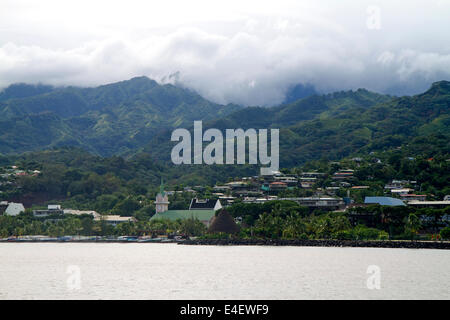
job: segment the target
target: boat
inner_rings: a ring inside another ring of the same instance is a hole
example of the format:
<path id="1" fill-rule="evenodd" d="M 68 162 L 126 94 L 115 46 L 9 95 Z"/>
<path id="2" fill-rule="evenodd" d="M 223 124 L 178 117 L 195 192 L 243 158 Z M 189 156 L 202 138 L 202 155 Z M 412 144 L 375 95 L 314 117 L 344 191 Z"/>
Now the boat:
<path id="1" fill-rule="evenodd" d="M 118 241 L 123 242 L 138 242 L 138 237 L 134 236 L 121 236 L 117 238 Z"/>
<path id="2" fill-rule="evenodd" d="M 149 238 L 145 239 L 139 239 L 138 242 L 140 243 L 144 243 L 148 242 L 153 243 L 162 242 L 163 239 L 161 238 Z"/>
<path id="3" fill-rule="evenodd" d="M 57 242 L 58 240 L 58 238 L 54 237 L 45 237 L 41 238 L 37 241 L 44 242 Z"/>
<path id="4" fill-rule="evenodd" d="M 61 242 L 64 242 L 71 241 L 73 237 L 71 236 L 60 236 L 62 237 L 58 237 L 57 240 Z"/>

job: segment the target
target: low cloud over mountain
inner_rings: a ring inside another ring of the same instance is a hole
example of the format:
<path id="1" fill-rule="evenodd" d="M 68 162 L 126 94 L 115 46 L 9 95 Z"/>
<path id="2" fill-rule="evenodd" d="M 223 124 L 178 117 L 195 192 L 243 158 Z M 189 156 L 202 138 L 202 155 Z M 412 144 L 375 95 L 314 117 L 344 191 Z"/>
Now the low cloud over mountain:
<path id="1" fill-rule="evenodd" d="M 375 7 L 368 1 L 322 1 L 318 4 L 306 1 L 252 2 L 229 1 L 214 5 L 206 1 L 183 2 L 174 0 L 159 4 L 130 1 L 120 5 L 110 1 L 61 3 L 57 1 L 43 1 L 35 5 L 30 1 L 5 1 L 0 5 L 0 88 L 18 82 L 92 86 L 142 75 L 148 76 L 161 82 L 172 82 L 193 89 L 206 98 L 218 103 L 237 103 L 245 105 L 275 105 L 285 100 L 287 91 L 297 84 L 312 85 L 319 92 L 353 89 L 361 87 L 380 92 L 400 95 L 417 93 L 425 90 L 431 82 L 450 78 L 450 45 L 448 41 L 450 2 L 444 0 L 422 1 L 394 4 L 389 1 L 378 1 Z"/>

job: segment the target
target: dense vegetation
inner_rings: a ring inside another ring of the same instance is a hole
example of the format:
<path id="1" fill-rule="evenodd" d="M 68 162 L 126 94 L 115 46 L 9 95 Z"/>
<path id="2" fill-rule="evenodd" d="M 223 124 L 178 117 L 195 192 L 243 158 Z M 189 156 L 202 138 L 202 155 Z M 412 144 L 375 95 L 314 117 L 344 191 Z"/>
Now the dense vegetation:
<path id="1" fill-rule="evenodd" d="M 0 238 L 12 236 L 33 235 L 46 235 L 52 237 L 72 236 L 76 235 L 91 236 L 120 236 L 122 235 L 135 236 L 166 234 L 179 234 L 185 236 L 193 236 L 205 234 L 206 228 L 203 223 L 193 219 L 170 221 L 153 220 L 149 221 L 127 222 L 122 223 L 115 226 L 110 224 L 103 220 L 95 221 L 90 215 L 78 216 L 69 215 L 49 217 L 46 220 L 34 217 L 30 210 L 15 217 L 9 216 L 0 216 Z"/>
<path id="2" fill-rule="evenodd" d="M 449 155 L 442 155 L 431 158 L 423 156 L 409 157 L 410 152 L 408 148 L 396 148 L 394 149 L 385 151 L 361 156 L 360 161 L 355 161 L 350 158 L 345 158 L 338 162 L 323 160 L 318 160 L 307 162 L 303 166 L 282 170 L 286 173 L 299 174 L 303 172 L 316 171 L 326 173 L 323 179 L 318 180 L 316 187 L 320 187 L 324 188 L 332 182 L 331 175 L 340 169 L 354 169 L 354 176 L 351 181 L 353 186 L 365 186 L 369 187 L 368 189 L 356 190 L 352 188 L 350 195 L 356 202 L 363 202 L 365 196 L 384 196 L 386 192 L 384 186 L 393 180 L 398 180 L 415 181 L 415 183 L 404 186 L 413 189 L 417 188 L 416 192 L 422 194 L 427 195 L 428 200 L 442 200 L 446 195 L 450 194 L 450 166 Z M 296 195 L 310 196 L 301 190 L 287 191 L 282 195 L 285 197 Z M 337 195 L 343 197 L 347 196 L 347 188 L 342 188 L 336 191 Z"/>
<path id="3" fill-rule="evenodd" d="M 324 212 L 316 211 L 312 213 L 294 202 L 282 201 L 273 201 L 262 204 L 238 204 L 225 209 L 237 218 L 242 218 L 242 222 L 240 232 L 237 236 L 241 238 L 288 239 L 327 239 L 350 240 L 423 239 L 429 240 L 430 236 L 418 237 L 418 231 L 427 230 L 429 234 L 440 234 L 442 239 L 450 239 L 449 229 L 441 220 L 442 216 L 450 214 L 450 208 L 442 209 L 422 209 L 416 210 L 409 207 L 385 207 L 374 205 L 367 208 L 358 208 L 354 211 L 372 212 L 371 220 L 359 219 L 351 219 L 351 215 L 356 212 Z M 28 235 L 46 235 L 56 237 L 67 235 L 104 236 L 118 236 L 167 235 L 202 236 L 207 238 L 228 237 L 223 234 L 207 234 L 206 227 L 198 220 L 190 219 L 173 221 L 167 220 L 149 220 L 142 218 L 136 222 L 126 222 L 114 226 L 107 223 L 103 220 L 96 221 L 89 215 L 77 216 L 69 215 L 49 217 L 45 219 L 35 217 L 28 211 L 17 216 L 0 216 L 0 237 Z"/>
<path id="4" fill-rule="evenodd" d="M 243 218 L 244 236 L 251 236 L 276 239 L 327 239 L 360 240 L 411 239 L 417 238 L 418 230 L 426 230 L 430 233 L 439 233 L 438 229 L 446 225 L 441 220 L 442 216 L 450 214 L 450 207 L 443 209 L 416 209 L 409 207 L 393 207 L 374 205 L 363 208 L 357 208 L 344 212 L 322 212 L 318 210 L 312 212 L 294 202 L 284 201 L 272 201 L 262 204 L 237 204 L 225 209 L 234 216 Z M 359 218 L 358 213 L 371 213 L 370 219 Z"/>
<path id="5" fill-rule="evenodd" d="M 65 148 L 40 152 L 27 153 L 19 156 L 0 157 L 0 167 L 14 164 L 25 170 L 38 170 L 42 172 L 38 176 L 29 175 L 10 178 L 12 185 L 4 184 L 0 186 L 1 200 L 22 202 L 27 206 L 56 202 L 67 208 L 93 210 L 103 213 L 112 213 L 125 216 L 140 215 L 150 216 L 154 211 L 153 202 L 162 177 L 166 183 L 168 190 L 182 191 L 185 187 L 190 186 L 197 190 L 199 197 L 211 197 L 213 192 L 212 187 L 218 183 L 224 183 L 237 178 L 255 175 L 259 171 L 253 166 L 176 166 L 152 158 L 149 154 L 141 153 L 130 159 L 115 156 L 106 158 L 95 156 L 77 148 Z M 343 159 L 339 162 L 333 162 L 322 160 L 311 161 L 300 167 L 281 169 L 286 173 L 298 174 L 314 170 L 324 173 L 323 178 L 318 180 L 314 188 L 324 188 L 330 185 L 333 173 L 342 168 L 355 169 L 352 184 L 368 186 L 368 189 L 350 191 L 350 196 L 357 202 L 363 202 L 365 196 L 380 196 L 385 194 L 384 186 L 394 179 L 416 181 L 410 188 L 418 188 L 421 194 L 426 194 L 429 200 L 442 200 L 444 196 L 450 194 L 450 162 L 446 156 L 438 156 L 432 159 L 421 157 L 406 157 L 407 151 L 402 149 L 395 149 L 363 156 L 358 163 L 349 158 Z M 171 209 L 186 209 L 192 196 L 189 192 L 183 192 L 170 197 Z M 278 192 L 279 197 L 310 196 L 314 193 L 313 189 L 296 188 Z M 345 197 L 348 189 L 343 187 L 335 191 L 337 196 Z"/>
<path id="6" fill-rule="evenodd" d="M 180 167 L 156 161 L 147 154 L 142 153 L 128 160 L 117 156 L 106 158 L 92 155 L 82 150 L 74 148 L 65 148 L 54 150 L 22 154 L 21 156 L 13 156 L 0 158 L 0 164 L 15 164 L 25 170 L 40 170 L 40 174 L 36 176 L 29 175 L 13 178 L 14 186 L 7 185 L 0 187 L 3 192 L 0 198 L 12 201 L 22 202 L 27 206 L 56 201 L 66 208 L 93 210 L 103 213 L 119 214 L 124 216 L 143 215 L 148 217 L 154 213 L 153 201 L 162 177 L 173 190 L 183 190 L 183 186 L 211 186 L 219 182 L 227 182 L 228 177 L 236 177 L 254 174 L 257 168 L 246 166 L 196 166 Z M 191 194 L 185 193 L 171 197 L 171 209 L 185 209 L 191 198 Z M 211 197 L 212 187 L 202 189 L 202 196 Z"/>
<path id="7" fill-rule="evenodd" d="M 6 89 L 0 96 L 0 153 L 16 153 L 66 145 L 79 146 L 101 156 L 134 152 L 147 143 L 156 133 L 165 128 L 191 125 L 194 120 L 202 119 L 207 120 L 221 116 L 240 108 L 234 105 L 223 106 L 208 101 L 192 91 L 170 85 L 160 85 L 144 76 L 129 80 L 93 88 L 82 88 L 74 87 L 46 89 L 39 86 L 15 85 Z M 23 93 L 19 94 L 20 89 Z"/>
<path id="8" fill-rule="evenodd" d="M 195 187 L 199 197 L 212 197 L 212 187 L 215 183 L 255 173 L 252 167 L 202 166 L 177 167 L 156 161 L 144 153 L 128 160 L 118 157 L 105 158 L 91 155 L 79 149 L 65 148 L 42 152 L 28 153 L 18 156 L 0 157 L 0 165 L 6 166 L 14 164 L 25 170 L 40 170 L 41 174 L 16 177 L 12 188 L 3 189 L 2 199 L 13 200 L 33 205 L 58 202 L 66 208 L 95 210 L 101 213 L 135 217 L 139 221 L 135 223 L 124 223 L 114 227 L 100 221 L 93 221 L 91 216 L 73 216 L 59 217 L 52 223 L 33 217 L 29 212 L 18 217 L 3 216 L 0 221 L 2 235 L 41 234 L 55 236 L 79 234 L 84 235 L 139 235 L 171 232 L 176 233 L 206 236 L 204 228 L 197 227 L 191 232 L 184 231 L 187 227 L 180 222 L 161 221 L 157 223 L 149 220 L 154 213 L 153 201 L 162 175 L 171 190 L 181 191 L 187 184 Z M 427 209 L 415 210 L 410 207 L 385 207 L 375 206 L 355 209 L 344 213 L 329 213 L 311 210 L 289 201 L 272 201 L 261 204 L 245 204 L 238 201 L 226 210 L 233 216 L 242 219 L 241 237 L 284 239 L 298 238 L 311 239 L 384 239 L 390 236 L 395 239 L 415 239 L 419 230 L 435 235 L 444 226 L 440 219 L 446 214 L 450 214 L 449 208 L 439 210 Z M 371 188 L 362 190 L 352 190 L 350 196 L 359 203 L 368 195 L 384 195 L 384 185 L 393 179 L 415 180 L 423 193 L 427 194 L 430 199 L 440 199 L 450 192 L 449 182 L 450 163 L 446 157 L 438 157 L 431 159 L 405 157 L 402 148 L 368 155 L 357 160 L 343 159 L 339 162 L 320 160 L 308 162 L 301 167 L 282 169 L 283 172 L 296 174 L 316 170 L 324 173 L 324 177 L 318 181 L 315 187 L 328 185 L 332 174 L 341 168 L 355 168 L 353 184 L 365 184 Z M 170 196 L 170 209 L 187 209 L 192 196 L 189 191 Z M 302 196 L 312 196 L 313 190 L 296 188 L 279 192 L 279 197 Z M 351 220 L 351 214 L 356 213 L 371 213 L 373 218 L 368 220 Z M 338 196 L 346 196 L 346 189 L 342 188 L 336 191 Z M 442 236 L 446 237 L 445 227 Z M 190 225 L 198 225 L 198 221 Z"/>
<path id="9" fill-rule="evenodd" d="M 129 157 L 143 151 L 151 154 L 153 158 L 170 161 L 170 151 L 174 144 L 170 142 L 170 135 L 174 127 L 192 127 L 194 120 L 203 120 L 205 129 L 211 127 L 222 129 L 231 128 L 280 128 L 280 160 L 283 167 L 299 166 L 308 161 L 326 158 L 330 160 L 339 159 L 357 153 L 367 153 L 401 147 L 409 149 L 410 156 L 421 155 L 430 157 L 450 152 L 449 137 L 450 111 L 450 82 L 444 81 L 434 83 L 430 89 L 422 94 L 410 97 L 393 97 L 370 92 L 364 89 L 321 95 L 312 95 L 296 101 L 270 108 L 227 106 L 215 104 L 188 90 L 170 85 L 160 85 L 145 76 L 94 88 L 57 88 L 17 86 L 4 91 L 0 100 L 0 152 L 5 154 L 69 145 L 78 146 L 90 152 L 104 156 L 121 155 Z"/>
<path id="10" fill-rule="evenodd" d="M 114 227 L 88 217 L 65 217 L 52 224 L 32 217 L 29 212 L 18 217 L 0 217 L 0 233 L 4 235 L 35 234 L 61 235 L 75 233 L 90 235 L 144 234 L 170 230 L 193 235 L 204 235 L 205 231 L 194 221 L 186 227 L 182 222 L 148 221 L 154 212 L 153 200 L 162 177 L 170 190 L 181 191 L 187 186 L 194 188 L 199 197 L 212 197 L 213 185 L 256 174 L 260 171 L 257 166 L 173 166 L 170 161 L 170 133 L 174 127 L 191 127 L 193 120 L 204 120 L 204 128 L 280 128 L 280 157 L 283 173 L 300 174 L 309 170 L 325 173 L 312 189 L 294 188 L 277 193 L 280 197 L 311 196 L 318 187 L 324 189 L 331 184 L 333 173 L 340 169 L 355 169 L 352 185 L 367 186 L 369 189 L 351 190 L 350 197 L 361 203 L 366 195 L 385 195 L 384 185 L 394 179 L 415 181 L 414 188 L 432 200 L 440 200 L 450 193 L 450 129 L 450 82 L 437 82 L 424 94 L 411 97 L 392 97 L 373 93 L 363 89 L 324 95 L 314 95 L 272 108 L 225 106 L 214 104 L 187 90 L 170 85 L 160 85 L 144 77 L 95 88 L 55 88 L 47 86 L 14 85 L 0 93 L 0 165 L 0 173 L 13 164 L 26 171 L 39 170 L 40 174 L 0 178 L 0 200 L 16 201 L 35 208 L 50 203 L 61 203 L 65 208 L 95 210 L 100 213 L 135 217 L 139 222 L 122 224 Z M 229 210 L 234 217 L 243 217 L 240 237 L 297 238 L 382 239 L 390 236 L 394 238 L 414 238 L 420 229 L 436 233 L 439 217 L 449 213 L 444 210 L 413 210 L 409 208 L 363 208 L 372 212 L 375 220 L 354 222 L 348 213 L 312 212 L 291 202 L 269 202 L 262 205 L 243 204 L 238 200 Z M 188 191 L 170 196 L 170 209 L 186 209 L 192 196 Z M 344 187 L 334 191 L 337 196 L 345 197 L 349 189 Z M 444 228 L 442 236 L 446 237 L 448 230 Z M 45 151 L 21 152 L 41 149 Z"/>
<path id="11" fill-rule="evenodd" d="M 272 108 L 249 107 L 236 111 L 225 117 L 204 123 L 204 128 L 217 128 L 223 130 L 227 128 L 280 128 L 280 162 L 282 167 L 292 167 L 301 165 L 308 161 L 321 159 L 338 160 L 353 154 L 364 154 L 401 147 L 408 151 L 408 156 L 418 156 L 431 157 L 450 153 L 450 82 L 443 81 L 434 84 L 428 91 L 423 94 L 411 97 L 392 97 L 373 93 L 363 89 L 355 91 L 341 92 L 325 95 L 314 95 L 292 103 Z M 170 159 L 170 151 L 174 144 L 170 144 L 170 132 L 159 132 L 143 150 L 154 155 Z"/>

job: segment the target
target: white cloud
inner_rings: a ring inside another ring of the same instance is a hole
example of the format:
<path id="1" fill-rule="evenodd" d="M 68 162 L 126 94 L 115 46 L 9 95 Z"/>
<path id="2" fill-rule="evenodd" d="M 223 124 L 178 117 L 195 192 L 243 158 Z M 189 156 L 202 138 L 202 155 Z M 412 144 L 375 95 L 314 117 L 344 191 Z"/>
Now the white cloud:
<path id="1" fill-rule="evenodd" d="M 366 1 L 322 1 L 319 5 L 312 1 L 229 1 L 218 4 L 208 1 L 165 1 L 157 6 L 153 3 L 133 0 L 120 3 L 116 1 L 76 2 L 46 1 L 42 2 L 5 0 L 0 6 L 0 87 L 16 82 L 39 82 L 60 85 L 97 85 L 141 75 L 146 75 L 159 81 L 167 81 L 169 75 L 179 72 L 176 79 L 183 85 L 196 90 L 205 97 L 220 103 L 234 102 L 249 105 L 272 105 L 281 102 L 288 86 L 298 83 L 311 83 L 322 91 L 329 91 L 365 87 L 376 91 L 410 93 L 426 89 L 432 81 L 450 79 L 450 44 L 447 40 L 450 27 L 450 3 L 446 1 L 409 1 L 410 6 L 390 1 L 376 1 L 381 10 L 381 29 L 367 29 L 367 8 L 373 3 Z"/>

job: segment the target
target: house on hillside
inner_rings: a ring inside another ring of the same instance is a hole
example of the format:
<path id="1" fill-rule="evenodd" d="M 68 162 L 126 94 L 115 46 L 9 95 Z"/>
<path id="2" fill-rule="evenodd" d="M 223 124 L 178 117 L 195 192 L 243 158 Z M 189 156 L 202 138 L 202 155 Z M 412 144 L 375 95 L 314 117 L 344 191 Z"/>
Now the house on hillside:
<path id="1" fill-rule="evenodd" d="M 193 198 L 191 201 L 190 205 L 189 210 L 212 210 L 216 211 L 222 208 L 222 206 L 220 200 L 216 200 L 204 199 Z"/>
<path id="2" fill-rule="evenodd" d="M 317 178 L 315 177 L 304 177 L 300 178 L 300 183 L 302 188 L 312 188 L 317 181 Z"/>
<path id="3" fill-rule="evenodd" d="M 279 191 L 284 190 L 289 186 L 285 183 L 286 182 L 276 181 L 269 184 L 270 191 Z"/>
<path id="4" fill-rule="evenodd" d="M 323 178 L 325 175 L 325 173 L 317 172 L 304 172 L 301 174 L 301 178 Z"/>
<path id="5" fill-rule="evenodd" d="M 23 212 L 25 212 L 25 209 L 22 203 L 18 203 L 10 202 L 5 210 L 4 214 L 7 215 L 12 216 L 16 216 Z"/>
<path id="6" fill-rule="evenodd" d="M 299 205 L 307 207 L 311 209 L 319 209 L 327 211 L 333 211 L 345 208 L 345 204 L 342 198 L 322 197 L 316 196 L 318 197 L 311 197 L 289 198 L 282 198 L 278 200 L 287 201 L 296 201 Z"/>
<path id="7" fill-rule="evenodd" d="M 216 192 L 229 192 L 231 191 L 231 187 L 227 185 L 217 185 L 213 187 L 213 190 Z"/>
<path id="8" fill-rule="evenodd" d="M 343 169 L 333 174 L 332 179 L 336 180 L 340 180 L 351 179 L 353 178 L 354 170 L 350 169 Z"/>
<path id="9" fill-rule="evenodd" d="M 402 200 L 390 197 L 365 197 L 364 203 L 367 204 L 378 204 L 384 206 L 405 206 L 405 204 Z"/>
<path id="10" fill-rule="evenodd" d="M 220 196 L 219 197 L 220 202 L 221 200 L 221 205 L 223 202 L 224 206 L 228 206 L 233 204 L 236 198 L 236 197 L 224 195 Z"/>
<path id="11" fill-rule="evenodd" d="M 64 211 L 62 210 L 60 205 L 48 205 L 47 210 L 33 210 L 33 215 L 36 217 L 46 217 L 52 215 L 63 215 L 64 213 Z"/>
<path id="12" fill-rule="evenodd" d="M 400 194 L 400 199 L 404 201 L 411 201 L 415 200 L 420 201 L 426 201 L 426 195 L 410 194 Z"/>
<path id="13" fill-rule="evenodd" d="M 285 183 L 288 186 L 293 187 L 297 186 L 298 182 L 298 180 L 296 177 L 292 176 L 285 175 L 283 176 L 278 176 L 274 177 L 274 181 L 277 181 Z"/>

